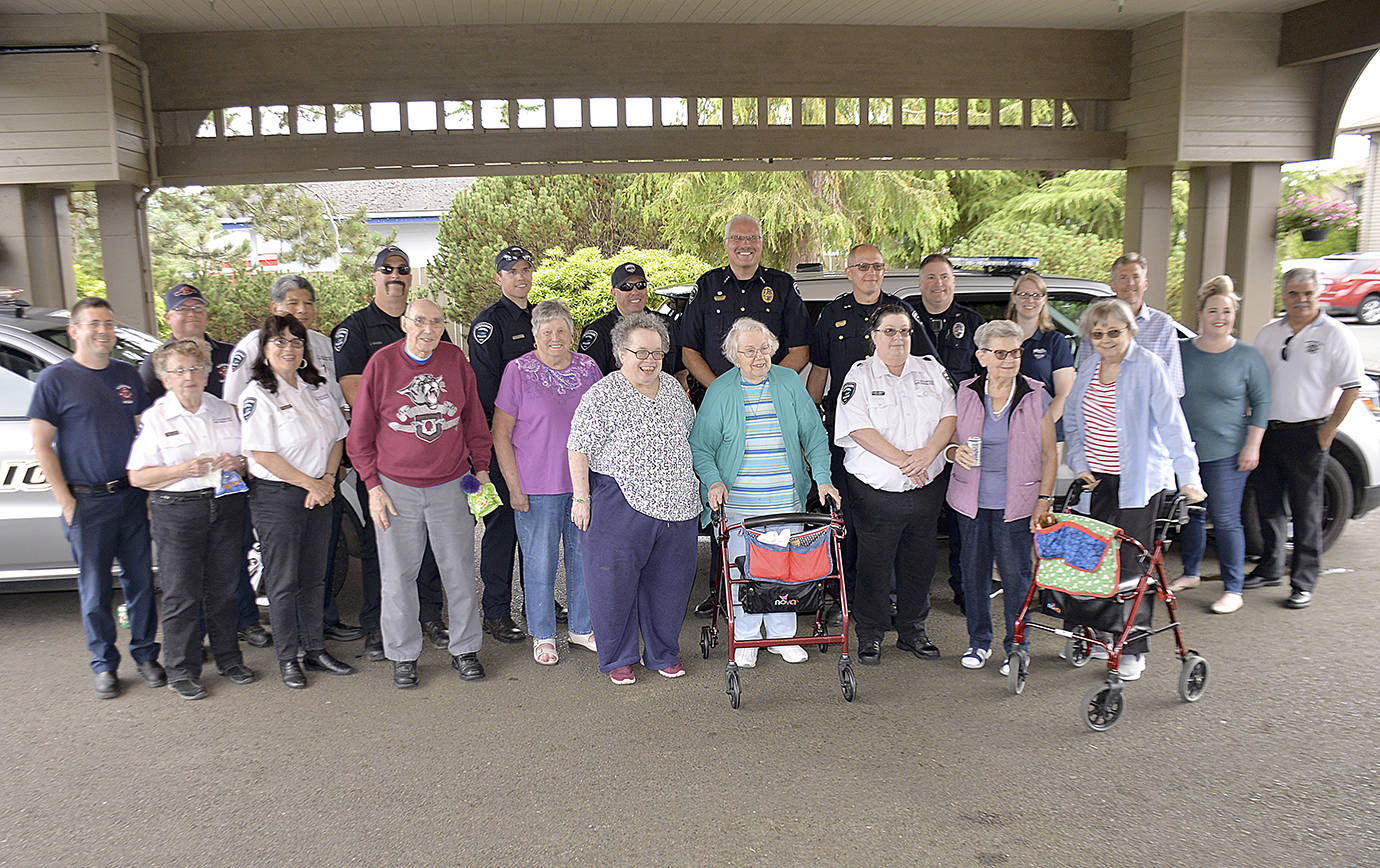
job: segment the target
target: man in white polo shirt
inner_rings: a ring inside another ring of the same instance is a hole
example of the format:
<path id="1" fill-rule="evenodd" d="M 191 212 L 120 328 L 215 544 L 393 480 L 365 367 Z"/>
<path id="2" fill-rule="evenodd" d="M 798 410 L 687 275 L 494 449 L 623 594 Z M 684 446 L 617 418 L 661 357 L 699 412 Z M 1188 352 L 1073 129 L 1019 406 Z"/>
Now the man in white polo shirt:
<path id="1" fill-rule="evenodd" d="M 1328 452 L 1336 431 L 1356 399 L 1365 374 L 1361 352 L 1354 336 L 1341 324 L 1319 310 L 1317 272 L 1311 268 L 1288 270 L 1281 279 L 1285 316 L 1263 326 L 1254 343 L 1265 360 L 1271 379 L 1270 421 L 1262 442 L 1259 465 L 1251 476 L 1261 522 L 1264 549 L 1261 561 L 1243 584 L 1248 589 L 1282 584 L 1286 535 L 1285 497 L 1292 508 L 1294 546 L 1290 567 L 1291 595 L 1283 602 L 1286 607 L 1300 610 L 1311 604 L 1320 569 L 1325 468 Z"/>

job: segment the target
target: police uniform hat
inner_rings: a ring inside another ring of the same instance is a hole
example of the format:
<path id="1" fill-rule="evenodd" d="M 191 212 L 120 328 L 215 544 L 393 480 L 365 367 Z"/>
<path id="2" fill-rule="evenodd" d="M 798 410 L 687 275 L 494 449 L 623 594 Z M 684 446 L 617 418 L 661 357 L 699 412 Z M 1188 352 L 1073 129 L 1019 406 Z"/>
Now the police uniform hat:
<path id="1" fill-rule="evenodd" d="M 410 266 L 410 261 L 408 255 L 401 248 L 391 245 L 380 250 L 376 256 L 374 262 L 374 270 L 376 271 L 385 264 L 388 258 L 394 256 L 400 257 L 404 260 L 404 264 Z"/>
<path id="2" fill-rule="evenodd" d="M 627 262 L 620 265 L 613 271 L 611 278 L 613 288 L 617 288 L 628 282 L 635 280 L 647 281 L 645 273 L 641 266 L 632 262 Z"/>
<path id="3" fill-rule="evenodd" d="M 506 248 L 497 255 L 495 262 L 496 273 L 513 268 L 518 261 L 533 262 L 533 257 L 531 253 L 521 246 L 514 245 Z"/>

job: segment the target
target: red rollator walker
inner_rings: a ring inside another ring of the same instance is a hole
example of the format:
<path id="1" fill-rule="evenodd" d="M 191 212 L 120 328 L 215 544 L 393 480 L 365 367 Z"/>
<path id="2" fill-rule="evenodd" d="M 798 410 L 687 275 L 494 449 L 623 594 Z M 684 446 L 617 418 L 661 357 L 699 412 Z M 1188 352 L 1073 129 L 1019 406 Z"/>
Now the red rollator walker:
<path id="1" fill-rule="evenodd" d="M 1168 589 L 1163 568 L 1166 536 L 1170 527 L 1181 527 L 1187 520 L 1187 499 L 1176 494 L 1156 519 L 1153 546 L 1150 550 L 1118 528 L 1083 516 L 1065 513 L 1052 516 L 1053 522 L 1035 532 L 1036 568 L 1031 586 L 1015 623 L 1013 642 L 1017 649 L 1008 656 L 1008 687 L 1012 694 L 1021 695 L 1027 680 L 1029 653 L 1022 649 L 1027 630 L 1039 630 L 1066 637 L 1064 657 L 1076 668 L 1086 665 L 1095 647 L 1107 651 L 1108 674 L 1105 683 L 1091 689 L 1084 698 L 1082 712 L 1085 723 L 1094 731 L 1105 731 L 1117 723 L 1125 712 L 1124 683 L 1117 668 L 1127 643 L 1172 630 L 1181 667 L 1178 690 L 1184 702 L 1196 702 L 1204 692 L 1208 678 L 1208 663 L 1197 652 L 1185 647 L 1173 592 Z M 1120 550 L 1123 543 L 1133 546 L 1145 568 L 1139 578 L 1120 579 Z M 1136 623 L 1142 607 L 1153 606 L 1156 597 L 1164 604 L 1170 622 L 1154 630 Z M 1056 628 L 1030 619 L 1034 613 L 1063 618 L 1064 626 Z M 1074 480 L 1066 502 L 1075 504 L 1086 487 L 1081 480 Z M 1104 641 L 1097 631 L 1111 635 Z"/>
<path id="2" fill-rule="evenodd" d="M 729 660 L 726 667 L 726 692 L 734 709 L 740 708 L 742 688 L 734 651 L 746 647 L 763 648 L 788 645 L 819 646 L 825 653 L 834 642 L 842 645 L 837 671 L 843 698 L 850 703 L 856 696 L 856 681 L 848 651 L 849 611 L 839 542 L 846 532 L 842 520 L 831 502 L 829 515 L 810 513 L 785 513 L 756 516 L 729 526 L 721 509 L 712 513 L 720 556 L 719 597 L 727 618 Z M 746 612 L 756 614 L 789 613 L 815 615 L 813 636 L 742 640 L 735 639 L 733 601 L 738 599 Z M 842 620 L 839 634 L 827 634 L 824 615 L 826 588 L 835 583 Z M 709 659 L 711 649 L 718 646 L 718 619 L 721 606 L 716 606 L 711 625 L 702 627 L 700 645 L 703 658 Z M 748 554 L 730 562 L 728 555 L 729 534 L 743 532 Z M 768 534 L 769 526 L 796 525 L 802 528 L 783 539 Z"/>

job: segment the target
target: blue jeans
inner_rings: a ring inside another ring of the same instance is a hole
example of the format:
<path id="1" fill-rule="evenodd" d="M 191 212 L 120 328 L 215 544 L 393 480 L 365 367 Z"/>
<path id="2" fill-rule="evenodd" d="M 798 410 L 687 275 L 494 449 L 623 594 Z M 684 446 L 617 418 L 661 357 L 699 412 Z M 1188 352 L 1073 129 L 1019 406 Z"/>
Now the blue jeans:
<path id="1" fill-rule="evenodd" d="M 1033 541 L 1028 517 L 1009 522 L 1004 521 L 1004 510 L 979 508 L 974 519 L 954 511 L 962 539 L 962 570 L 965 607 L 970 647 L 990 650 L 993 634 L 990 602 L 992 569 L 994 561 L 1001 574 L 1003 586 L 1002 594 L 1006 631 L 1003 647 L 1008 655 L 1013 649 L 1014 624 L 1032 582 L 1032 556 Z"/>
<path id="2" fill-rule="evenodd" d="M 1243 495 L 1249 473 L 1237 471 L 1237 457 L 1233 455 L 1226 458 L 1200 463 L 1200 473 L 1203 486 L 1208 495 L 1206 507 L 1213 521 L 1216 546 L 1225 592 L 1239 593 L 1243 590 L 1245 542 L 1241 519 Z M 1184 575 L 1197 576 L 1206 545 L 1206 516 L 1201 510 L 1192 510 L 1181 538 Z"/>
<path id="3" fill-rule="evenodd" d="M 529 508 L 527 512 L 514 511 L 518 541 L 523 554 L 522 564 L 528 633 L 535 639 L 552 639 L 556 634 L 554 586 L 559 552 L 563 544 L 565 560 L 569 633 L 585 634 L 592 632 L 590 610 L 585 589 L 580 531 L 570 519 L 572 495 L 568 494 L 529 495 Z"/>

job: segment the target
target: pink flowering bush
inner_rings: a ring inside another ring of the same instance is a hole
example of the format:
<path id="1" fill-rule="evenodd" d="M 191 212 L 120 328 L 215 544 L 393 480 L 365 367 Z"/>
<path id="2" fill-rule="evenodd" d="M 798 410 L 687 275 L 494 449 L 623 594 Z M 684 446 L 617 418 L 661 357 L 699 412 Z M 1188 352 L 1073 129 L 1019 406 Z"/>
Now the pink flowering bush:
<path id="1" fill-rule="evenodd" d="M 1359 225 L 1356 203 L 1346 200 L 1337 200 L 1302 192 L 1296 192 L 1287 199 L 1280 208 L 1277 215 L 1277 237 L 1296 230 L 1343 229 L 1353 228 Z"/>

